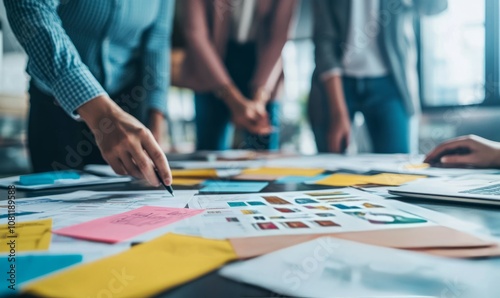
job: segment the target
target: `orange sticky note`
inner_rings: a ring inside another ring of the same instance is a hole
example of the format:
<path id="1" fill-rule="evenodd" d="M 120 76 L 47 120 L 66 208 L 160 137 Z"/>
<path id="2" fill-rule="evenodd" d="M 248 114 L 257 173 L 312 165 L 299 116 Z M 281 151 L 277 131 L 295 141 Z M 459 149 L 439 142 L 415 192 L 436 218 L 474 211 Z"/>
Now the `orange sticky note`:
<path id="1" fill-rule="evenodd" d="M 217 170 L 215 169 L 175 169 L 171 171 L 171 172 L 174 179 L 177 178 L 194 178 L 192 177 L 201 178 L 214 178 L 218 177 Z"/>
<path id="2" fill-rule="evenodd" d="M 338 187 L 345 187 L 363 184 L 368 184 L 365 179 L 369 176 L 364 175 L 344 174 L 334 174 L 330 176 L 321 180 L 315 182 L 314 184 L 320 185 L 324 185 Z"/>
<path id="3" fill-rule="evenodd" d="M 172 180 L 172 185 L 183 186 L 194 186 L 200 184 L 205 181 L 204 179 L 186 178 L 176 178 Z"/>
<path id="4" fill-rule="evenodd" d="M 417 170 L 426 169 L 430 167 L 430 165 L 426 163 L 421 163 L 423 164 L 408 164 L 404 166 L 405 169 L 412 170 Z"/>
<path id="5" fill-rule="evenodd" d="M 259 168 L 247 169 L 243 171 L 242 170 L 242 174 L 256 175 L 273 176 L 277 177 L 292 176 L 305 176 L 307 177 L 316 176 L 324 172 L 324 169 L 312 168 L 281 168 L 267 167 L 263 167 Z"/>

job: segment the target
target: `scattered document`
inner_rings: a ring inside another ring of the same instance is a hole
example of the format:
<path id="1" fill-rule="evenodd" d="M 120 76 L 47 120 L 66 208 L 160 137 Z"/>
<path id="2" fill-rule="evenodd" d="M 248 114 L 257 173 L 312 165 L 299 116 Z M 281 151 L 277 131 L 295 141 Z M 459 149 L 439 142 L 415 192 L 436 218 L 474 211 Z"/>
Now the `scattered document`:
<path id="1" fill-rule="evenodd" d="M 135 236 L 167 225 L 201 213 L 203 210 L 180 208 L 172 208 L 145 206 L 135 210 L 107 217 L 102 218 L 61 229 L 55 230 L 55 234 L 86 240 L 110 243 L 115 243 L 127 240 Z"/>
<path id="2" fill-rule="evenodd" d="M 0 225 L 0 237 L 2 241 L 0 245 L 0 252 L 8 252 L 12 251 L 16 252 L 49 250 L 51 238 L 52 219 L 45 219 L 43 220 L 39 220 L 20 222 L 11 221 L 11 223 Z"/>
<path id="3" fill-rule="evenodd" d="M 262 182 L 232 181 L 228 181 L 208 180 L 203 183 L 203 187 L 199 192 L 212 193 L 246 193 L 259 192 L 266 187 L 270 183 L 266 182 Z"/>
<path id="4" fill-rule="evenodd" d="M 466 298 L 487 297 L 496 297 L 500 291 L 500 286 L 497 280 L 500 270 L 494 263 L 476 262 L 448 259 L 430 256 L 424 254 L 367 245 L 328 237 L 314 240 L 250 260 L 231 264 L 219 271 L 222 276 L 237 281 L 265 288 L 283 296 L 306 297 L 326 297 L 330 298 L 355 297 L 460 297 Z"/>
<path id="5" fill-rule="evenodd" d="M 132 180 L 132 178 L 127 176 L 111 177 L 101 177 L 94 175 L 76 171 L 64 171 L 62 172 L 51 172 L 9 177 L 0 179 L 0 186 L 5 188 L 11 185 L 15 185 L 17 189 L 24 190 L 36 190 L 57 188 L 77 186 L 84 186 L 102 184 L 124 183 Z"/>
<path id="6" fill-rule="evenodd" d="M 276 235 L 322 233 L 333 233 L 433 226 L 436 224 L 417 214 L 405 211 L 404 204 L 400 204 L 398 208 L 393 207 L 391 202 L 374 195 L 354 189 L 296 192 L 224 195 L 195 195 L 189 204 L 190 208 L 207 209 L 203 214 L 189 221 L 190 225 L 198 226 L 202 236 L 214 238 L 232 238 Z"/>
<path id="7" fill-rule="evenodd" d="M 174 197 L 164 190 L 158 191 L 135 191 L 113 192 L 80 191 L 57 195 L 43 196 L 16 200 L 17 213 L 25 215 L 18 216 L 17 220 L 26 220 L 53 219 L 53 229 L 59 229 L 84 222 L 133 210 L 145 206 L 149 206 L 179 208 L 185 207 L 189 201 L 199 191 L 183 190 L 177 190 Z M 7 212 L 7 206 L 0 206 L 0 212 Z"/>
<path id="8" fill-rule="evenodd" d="M 110 281 L 116 280 L 116 284 L 122 285 L 126 282 L 126 290 L 113 292 L 113 297 L 150 297 L 174 287 L 195 279 L 214 270 L 237 258 L 228 240 L 212 240 L 195 237 L 167 234 L 157 239 L 134 247 L 122 253 L 87 264 L 75 267 L 55 275 L 27 285 L 24 289 L 25 292 L 44 297 L 57 297 L 64 293 L 64 297 L 97 297 L 102 294 L 102 289 L 109 289 Z"/>
<path id="9" fill-rule="evenodd" d="M 109 165 L 95 164 L 90 164 L 92 165 L 87 165 L 84 167 L 84 171 L 94 174 L 102 176 L 115 177 L 122 177 L 122 175 L 119 175 L 115 173 L 113 169 Z"/>

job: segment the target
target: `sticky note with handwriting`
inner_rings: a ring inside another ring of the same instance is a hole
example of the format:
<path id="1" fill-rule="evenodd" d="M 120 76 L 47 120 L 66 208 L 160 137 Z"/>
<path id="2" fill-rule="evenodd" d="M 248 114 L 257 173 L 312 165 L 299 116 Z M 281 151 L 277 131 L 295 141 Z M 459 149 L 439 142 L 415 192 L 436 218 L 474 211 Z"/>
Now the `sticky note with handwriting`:
<path id="1" fill-rule="evenodd" d="M 56 234 L 80 239 L 110 243 L 115 243 L 123 241 L 144 233 L 193 216 L 204 211 L 197 209 L 173 208 L 146 206 L 134 210 L 119 214 L 102 218 L 60 229 L 52 232 Z"/>

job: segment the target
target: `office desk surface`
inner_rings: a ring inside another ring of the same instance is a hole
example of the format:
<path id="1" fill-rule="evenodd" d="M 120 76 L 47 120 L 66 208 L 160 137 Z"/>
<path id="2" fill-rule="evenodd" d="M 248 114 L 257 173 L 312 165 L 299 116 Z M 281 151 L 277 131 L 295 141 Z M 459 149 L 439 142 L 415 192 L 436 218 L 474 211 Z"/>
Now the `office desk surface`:
<path id="1" fill-rule="evenodd" d="M 226 279 L 213 272 L 198 279 L 168 291 L 157 296 L 158 297 L 280 297 L 280 296 L 267 290 Z M 482 227 L 485 233 L 500 238 L 500 218 L 499 214 L 500 208 L 488 207 L 469 204 L 438 202 L 397 197 L 397 199 L 418 205 L 422 207 L 441 212 L 478 225 Z M 82 188 L 67 188 L 55 190 L 39 191 L 17 191 L 16 196 L 17 199 L 28 197 L 42 196 L 81 190 L 109 191 L 144 190 L 153 190 L 158 188 L 145 187 L 141 182 L 131 182 L 133 183 L 123 184 L 93 186 Z M 264 192 L 273 192 L 321 189 L 332 188 L 312 185 L 296 184 L 271 184 L 261 191 Z M 488 262 L 493 263 L 500 268 L 500 258 L 495 259 L 488 259 L 478 260 L 478 262 Z M 0 189 L 0 199 L 5 200 L 7 197 L 7 189 Z M 178 187 L 175 189 L 193 189 L 186 187 Z"/>

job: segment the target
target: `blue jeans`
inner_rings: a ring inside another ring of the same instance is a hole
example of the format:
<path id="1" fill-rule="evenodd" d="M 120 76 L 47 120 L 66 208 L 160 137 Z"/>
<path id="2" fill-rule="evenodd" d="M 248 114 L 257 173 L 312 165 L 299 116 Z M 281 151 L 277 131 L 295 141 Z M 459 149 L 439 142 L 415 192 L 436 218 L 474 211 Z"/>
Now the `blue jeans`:
<path id="1" fill-rule="evenodd" d="M 358 111 L 363 113 L 373 147 L 374 153 L 409 153 L 410 149 L 410 118 L 404 106 L 403 100 L 397 87 L 391 76 L 385 76 L 378 78 L 362 78 L 362 79 L 346 77 L 343 78 L 343 85 L 346 103 L 351 120 Z M 329 124 L 326 122 L 329 117 L 321 117 L 326 120 L 317 123 L 313 123 L 312 127 L 314 132 L 319 153 L 320 152 L 328 152 L 328 130 Z M 328 113 L 328 100 L 323 89 L 320 96 L 323 102 L 319 105 L 315 105 L 315 111 L 309 113 L 314 117 L 314 113 Z M 324 107 L 322 112 L 319 109 L 320 105 Z"/>
<path id="2" fill-rule="evenodd" d="M 197 134 L 196 150 L 226 150 L 231 148 L 232 134 L 234 130 L 231 121 L 231 114 L 229 109 L 223 101 L 217 98 L 212 93 L 196 93 L 195 98 L 196 124 Z M 244 134 L 244 141 L 238 145 L 236 149 L 269 150 L 275 150 L 279 149 L 279 105 L 276 101 L 272 101 L 266 105 L 270 123 L 275 130 L 269 135 L 257 135 L 246 132 Z"/>

